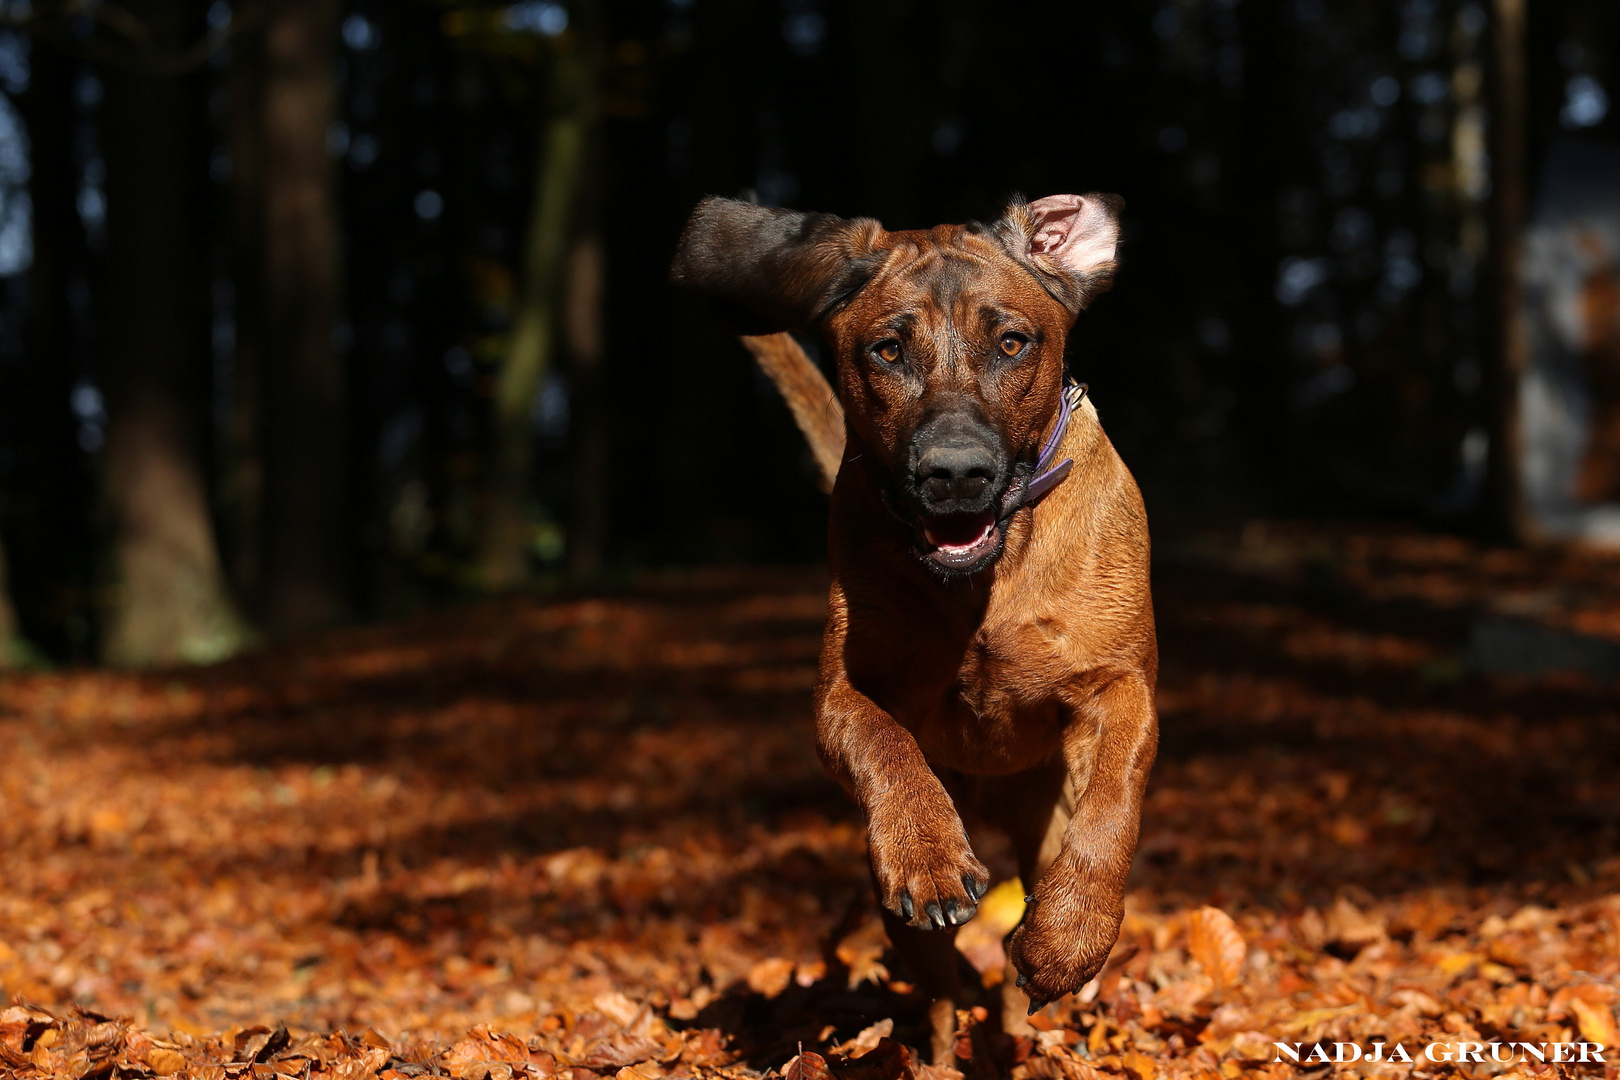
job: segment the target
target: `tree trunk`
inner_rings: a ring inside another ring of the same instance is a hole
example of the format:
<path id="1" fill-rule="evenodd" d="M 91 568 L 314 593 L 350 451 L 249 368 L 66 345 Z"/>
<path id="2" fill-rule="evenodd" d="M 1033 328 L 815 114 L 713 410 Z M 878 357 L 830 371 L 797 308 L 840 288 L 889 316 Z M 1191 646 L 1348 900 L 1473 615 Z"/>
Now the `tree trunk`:
<path id="1" fill-rule="evenodd" d="M 213 535 L 201 454 L 208 368 L 205 258 L 197 211 L 202 198 L 196 100 L 188 80 L 109 67 L 103 71 L 105 91 L 101 125 L 107 169 L 107 242 L 101 319 L 101 367 L 107 392 L 106 493 L 112 516 L 115 585 L 103 647 L 105 659 L 120 666 L 215 660 L 238 649 L 244 632 L 228 598 Z M 156 48 L 178 52 L 201 27 L 200 7 L 184 0 L 134 0 L 127 10 L 146 27 Z"/>
<path id="2" fill-rule="evenodd" d="M 593 228 L 578 236 L 569 255 L 564 324 L 569 364 L 574 389 L 571 430 L 571 511 L 567 546 L 569 574 L 580 580 L 598 575 L 605 559 L 608 525 L 609 440 L 604 360 L 603 293 L 605 282 L 604 253 L 600 235 Z"/>
<path id="3" fill-rule="evenodd" d="M 14 608 L 10 600 L 9 578 L 4 543 L 0 539 L 0 671 L 14 666 L 22 660 L 22 648 L 20 630 Z"/>
<path id="4" fill-rule="evenodd" d="M 353 570 L 344 360 L 332 341 L 339 310 L 341 256 L 334 166 L 327 149 L 328 131 L 336 113 L 338 3 L 334 0 L 286 0 L 262 5 L 264 76 L 259 107 L 262 127 L 263 263 L 257 388 L 262 397 L 263 517 L 262 607 L 269 630 L 282 633 L 338 622 L 351 613 Z"/>
<path id="5" fill-rule="evenodd" d="M 27 283 L 29 299 L 24 336 L 24 354 L 13 411 L 18 433 L 14 488 L 7 493 L 8 554 L 12 565 L 10 592 L 14 615 L 28 623 L 35 643 L 47 652 L 80 663 L 93 660 L 96 609 L 86 601 L 95 559 L 85 522 L 96 497 L 70 405 L 75 383 L 88 361 L 89 340 L 69 298 L 72 280 L 86 265 L 85 233 L 74 202 L 79 180 L 72 147 L 78 125 L 73 102 L 73 82 L 79 63 L 37 37 L 30 47 L 30 81 L 21 103 L 29 138 L 33 252 Z"/>
<path id="6" fill-rule="evenodd" d="M 483 582 L 490 589 L 513 588 L 527 580 L 533 431 L 530 417 L 534 398 L 554 354 L 563 280 L 596 111 L 596 64 L 587 36 L 583 34 L 553 58 L 545 122 L 539 147 L 533 203 L 526 242 L 522 281 L 511 345 L 496 389 L 494 434 L 481 565 Z"/>
<path id="7" fill-rule="evenodd" d="M 1528 127 L 1525 0 L 1495 0 L 1493 8 L 1493 86 L 1491 120 L 1492 221 L 1488 341 L 1492 362 L 1488 365 L 1486 388 L 1492 402 L 1493 428 L 1488 460 L 1488 498 L 1493 530 L 1506 539 L 1522 542 L 1532 538 L 1534 530 L 1522 498 L 1519 388 L 1530 357 L 1523 279 L 1523 239 L 1527 215 Z"/>
<path id="8" fill-rule="evenodd" d="M 249 616 L 262 622 L 265 617 L 262 410 L 264 319 L 266 152 L 263 118 L 266 65 L 265 39 L 257 21 L 262 15 L 257 7 L 243 6 L 237 16 L 248 28 L 232 38 L 226 83 L 229 105 L 225 134 L 231 161 L 228 220 L 230 268 L 233 284 L 235 334 L 230 364 L 230 410 L 221 442 L 220 479 L 220 518 L 227 573 L 235 592 L 247 602 Z"/>

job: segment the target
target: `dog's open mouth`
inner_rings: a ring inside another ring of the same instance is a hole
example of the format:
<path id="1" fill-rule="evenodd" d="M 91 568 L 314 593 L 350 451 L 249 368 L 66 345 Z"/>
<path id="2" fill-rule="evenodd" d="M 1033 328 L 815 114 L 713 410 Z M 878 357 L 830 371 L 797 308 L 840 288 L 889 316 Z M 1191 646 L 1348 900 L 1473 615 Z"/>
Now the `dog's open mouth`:
<path id="1" fill-rule="evenodd" d="M 925 547 L 924 558 L 943 569 L 954 571 L 974 570 L 997 550 L 1000 538 L 996 518 L 991 512 L 940 515 L 923 519 L 921 531 Z"/>

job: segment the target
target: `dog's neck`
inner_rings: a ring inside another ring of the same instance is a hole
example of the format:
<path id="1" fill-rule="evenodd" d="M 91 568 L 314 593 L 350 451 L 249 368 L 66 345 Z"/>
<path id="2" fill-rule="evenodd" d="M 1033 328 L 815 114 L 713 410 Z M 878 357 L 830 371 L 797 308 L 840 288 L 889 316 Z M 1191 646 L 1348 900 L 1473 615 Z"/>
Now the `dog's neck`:
<path id="1" fill-rule="evenodd" d="M 1087 498 L 1086 488 L 1095 480 L 1092 458 L 1100 426 L 1096 410 L 1084 384 L 1069 383 L 1064 390 L 1066 411 L 1055 417 L 1046 441 L 1054 445 L 1049 457 L 1055 462 L 1043 470 L 1038 466 L 1035 480 L 1031 484 L 1032 496 L 1026 499 L 1010 523 L 1006 533 L 1003 555 L 984 576 L 988 584 L 1011 573 L 1033 554 L 1036 520 L 1066 518 Z M 1044 487 L 1037 487 L 1044 474 L 1052 477 Z"/>

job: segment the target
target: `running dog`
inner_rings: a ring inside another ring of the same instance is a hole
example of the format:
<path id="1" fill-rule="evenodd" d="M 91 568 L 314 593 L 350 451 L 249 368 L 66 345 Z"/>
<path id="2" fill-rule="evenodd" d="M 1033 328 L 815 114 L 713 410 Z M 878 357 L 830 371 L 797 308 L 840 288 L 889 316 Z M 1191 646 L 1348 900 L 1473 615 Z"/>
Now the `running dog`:
<path id="1" fill-rule="evenodd" d="M 1119 231 L 1117 196 L 1088 194 L 1015 201 L 996 222 L 888 232 L 878 223 L 711 198 L 698 205 L 680 241 L 671 278 L 716 300 L 786 396 L 824 469 L 836 466 L 829 531 L 830 604 L 815 695 L 820 756 L 865 813 L 872 875 L 892 942 L 931 998 L 932 1052 L 937 1064 L 951 1063 L 960 978 L 953 938 L 989 888 L 989 874 L 970 847 L 962 816 L 976 817 L 1009 834 L 1029 897 L 1006 946 L 1013 972 L 1001 1004 L 1005 1024 L 1018 1031 L 1028 1012 L 1079 988 L 1099 972 L 1118 936 L 1145 782 L 1155 757 L 1157 648 L 1149 585 L 1149 538 L 1141 495 L 1081 388 L 1066 381 L 1064 346 L 1076 316 L 1112 282 Z M 836 358 L 837 397 L 785 331 L 817 332 Z"/>

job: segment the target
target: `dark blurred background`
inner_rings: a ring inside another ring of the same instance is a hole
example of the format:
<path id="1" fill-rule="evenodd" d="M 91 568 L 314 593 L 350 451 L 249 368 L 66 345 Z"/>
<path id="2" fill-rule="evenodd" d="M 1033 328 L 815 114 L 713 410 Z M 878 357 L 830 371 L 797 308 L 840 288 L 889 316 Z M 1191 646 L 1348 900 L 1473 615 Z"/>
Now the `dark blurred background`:
<path id="1" fill-rule="evenodd" d="M 1550 169 L 1620 135 L 1609 92 L 1620 72 L 1620 7 L 1611 0 L 1194 0 L 1036 5 L 989 0 L 524 0 L 506 5 L 420 0 L 0 0 L 0 641 L 13 660 L 145 664 L 218 659 L 257 639 L 525 585 L 606 580 L 649 566 L 814 560 L 822 552 L 825 502 L 786 408 L 704 306 L 667 288 L 664 272 L 685 214 L 707 192 L 880 219 L 893 229 L 996 216 L 1010 194 L 1117 191 L 1128 199 L 1119 285 L 1082 318 L 1071 357 L 1164 531 L 1186 520 L 1400 518 L 1481 536 L 1524 538 L 1515 492 L 1514 395 L 1530 347 L 1522 313 L 1521 233 Z"/>

